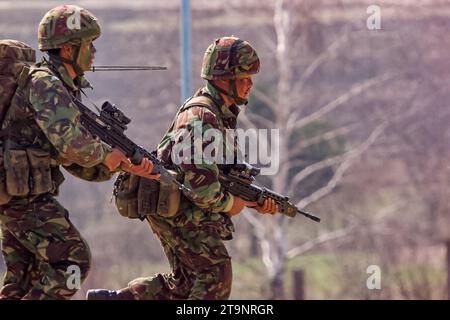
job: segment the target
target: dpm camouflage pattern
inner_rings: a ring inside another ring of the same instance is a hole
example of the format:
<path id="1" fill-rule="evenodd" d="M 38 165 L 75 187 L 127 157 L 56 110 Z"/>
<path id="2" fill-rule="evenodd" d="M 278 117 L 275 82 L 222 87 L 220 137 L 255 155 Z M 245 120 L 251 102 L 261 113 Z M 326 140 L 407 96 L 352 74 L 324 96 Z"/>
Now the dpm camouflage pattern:
<path id="1" fill-rule="evenodd" d="M 87 10 L 78 6 L 72 5 L 61 5 L 63 6 L 58 6 L 48 11 L 39 24 L 38 33 L 38 37 L 39 49 L 43 51 L 51 49 L 60 48 L 62 44 L 69 42 L 79 45 L 80 43 L 80 39 L 85 39 L 89 38 L 94 39 L 100 36 L 101 30 L 97 20 L 95 16 Z"/>
<path id="2" fill-rule="evenodd" d="M 2 251 L 7 269 L 3 286 L 0 291 L 0 299 L 68 299 L 75 294 L 77 288 L 68 284 L 69 277 L 72 273 L 68 272 L 69 266 L 76 266 L 80 271 L 80 282 L 86 278 L 91 262 L 90 252 L 87 244 L 69 220 L 67 211 L 49 194 L 35 198 L 25 198 L 12 200 L 7 206 L 2 206 L 0 217 L 0 226 L 2 234 Z"/>
<path id="3" fill-rule="evenodd" d="M 147 218 L 151 227 L 160 240 L 173 272 L 169 274 L 158 274 L 152 277 L 137 279 L 129 283 L 127 290 L 131 291 L 136 299 L 227 299 L 231 293 L 232 276 L 231 259 L 224 245 L 223 240 L 231 240 L 234 229 L 230 217 L 223 212 L 228 211 L 234 202 L 231 194 L 222 192 L 218 178 L 218 169 L 216 164 L 198 164 L 185 163 L 174 167 L 185 174 L 184 184 L 198 196 L 193 202 L 182 196 L 179 212 L 173 217 L 163 217 L 156 215 L 151 215 Z M 166 133 L 158 147 L 158 156 L 167 163 L 171 163 L 171 151 L 180 143 L 179 138 L 181 131 L 188 130 L 192 140 L 195 127 L 201 126 L 202 134 L 210 129 L 222 130 L 236 128 L 236 120 L 239 110 L 237 106 L 227 107 L 217 91 L 208 84 L 205 88 L 198 91 L 196 95 L 208 95 L 215 101 L 220 108 L 221 114 L 217 115 L 204 107 L 192 107 L 178 114 L 174 122 L 174 127 Z M 212 142 L 201 142 L 204 149 Z M 235 146 L 225 146 L 231 148 Z"/>
<path id="4" fill-rule="evenodd" d="M 218 221 L 213 221 L 209 224 L 205 222 L 198 225 L 187 223 L 184 227 L 176 228 L 163 225 L 163 221 L 149 218 L 150 225 L 160 240 L 171 268 L 172 273 L 158 274 L 152 277 L 136 279 L 129 283 L 128 289 L 137 300 L 195 299 L 204 299 L 211 300 L 228 298 L 231 292 L 232 274 L 231 259 L 222 241 L 219 229 L 216 225 Z M 180 208 L 185 213 L 190 214 L 195 213 L 191 207 Z"/>
<path id="5" fill-rule="evenodd" d="M 55 161 L 55 165 L 76 163 L 86 167 L 90 167 L 101 163 L 110 151 L 110 147 L 103 143 L 97 138 L 93 138 L 89 132 L 80 125 L 80 112 L 72 101 L 70 93 L 74 96 L 80 98 L 78 87 L 86 87 L 90 85 L 85 78 L 81 78 L 77 84 L 72 80 L 63 66 L 50 66 L 49 62 L 45 60 L 35 66 L 36 71 L 31 70 L 32 74 L 23 89 L 18 91 L 12 99 L 10 108 L 5 117 L 2 129 L 10 129 L 12 148 L 35 148 L 44 150 L 52 154 Z"/>
<path id="6" fill-rule="evenodd" d="M 52 197 L 58 193 L 58 187 L 65 179 L 60 170 L 60 165 L 64 165 L 71 174 L 89 181 L 102 181 L 110 179 L 112 174 L 102 163 L 110 148 L 85 130 L 80 123 L 80 114 L 76 106 L 72 103 L 69 92 L 79 98 L 78 87 L 85 87 L 89 84 L 84 78 L 75 83 L 69 76 L 65 68 L 44 61 L 37 65 L 38 70 L 33 73 L 25 87 L 14 96 L 2 127 L 8 134 L 3 138 L 9 148 L 23 150 L 41 150 L 51 155 L 51 177 L 55 186 L 53 191 L 39 195 L 30 195 L 12 198 L 7 204 L 0 206 L 0 227 L 3 235 L 2 242 L 2 250 L 7 269 L 3 287 L 0 291 L 0 299 L 69 299 L 78 290 L 69 288 L 66 283 L 68 266 L 74 265 L 79 267 L 81 282 L 86 278 L 90 263 L 90 253 L 87 245 L 69 219 L 66 210 Z"/>
<path id="7" fill-rule="evenodd" d="M 0 121 L 2 121 L 13 96 L 19 83 L 22 81 L 26 80 L 26 71 L 22 78 L 21 76 L 25 66 L 27 67 L 35 63 L 36 59 L 36 55 L 34 50 L 26 44 L 16 40 L 8 40 L 0 40 Z"/>
<path id="8" fill-rule="evenodd" d="M 259 72 L 260 65 L 260 61 L 256 51 L 248 42 L 235 37 L 222 37 L 215 40 L 207 49 L 204 56 L 201 73 L 201 77 L 207 80 L 234 79 L 242 76 L 255 74 Z"/>

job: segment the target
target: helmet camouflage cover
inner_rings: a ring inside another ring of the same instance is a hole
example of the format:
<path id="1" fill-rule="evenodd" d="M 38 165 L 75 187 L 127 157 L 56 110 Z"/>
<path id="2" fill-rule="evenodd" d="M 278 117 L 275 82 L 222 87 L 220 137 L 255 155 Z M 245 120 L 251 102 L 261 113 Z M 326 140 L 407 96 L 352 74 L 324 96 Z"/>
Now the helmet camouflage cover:
<path id="1" fill-rule="evenodd" d="M 80 39 L 91 38 L 95 39 L 100 36 L 101 32 L 97 19 L 87 10 L 78 6 L 72 5 L 63 5 L 54 8 L 47 12 L 39 24 L 38 37 L 39 49 L 42 51 L 53 49 L 60 48 L 62 44 L 69 42 L 76 44 L 80 44 Z"/>
<path id="2" fill-rule="evenodd" d="M 230 37 L 222 37 L 215 40 L 207 49 L 204 56 L 201 73 L 201 77 L 207 80 L 232 79 L 242 76 L 255 74 L 259 72 L 260 65 L 260 61 L 254 48 L 247 42 L 232 36 Z"/>

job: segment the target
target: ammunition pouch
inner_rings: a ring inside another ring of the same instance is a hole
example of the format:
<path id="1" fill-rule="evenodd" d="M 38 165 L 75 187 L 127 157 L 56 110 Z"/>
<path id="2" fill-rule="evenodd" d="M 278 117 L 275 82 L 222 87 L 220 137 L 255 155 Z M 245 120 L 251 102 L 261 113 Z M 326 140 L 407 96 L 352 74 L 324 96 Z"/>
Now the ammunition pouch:
<path id="1" fill-rule="evenodd" d="M 164 217 L 172 217 L 176 215 L 178 211 L 180 204 L 181 196 L 181 192 L 177 185 L 168 180 L 161 176 L 159 183 L 159 192 L 158 201 L 157 214 Z M 174 171 L 173 174 L 177 174 Z"/>
<path id="2" fill-rule="evenodd" d="M 158 181 L 154 180 L 146 179 L 141 177 L 139 178 L 138 195 L 137 199 L 138 207 L 138 212 L 142 215 L 146 215 L 153 214 L 158 212 L 158 197 L 160 193 L 159 185 Z"/>
<path id="3" fill-rule="evenodd" d="M 33 195 L 37 195 L 49 192 L 53 190 L 54 186 L 52 178 L 52 174 L 50 166 L 51 161 L 50 154 L 42 150 L 36 149 L 28 149 L 26 150 L 30 166 L 30 193 Z"/>
<path id="4" fill-rule="evenodd" d="M 138 176 L 132 175 L 128 173 L 120 173 L 114 184 L 114 189 L 113 194 L 115 198 L 115 203 L 116 207 L 121 215 L 130 219 L 141 218 L 138 212 L 137 196 L 140 178 Z"/>
<path id="5" fill-rule="evenodd" d="M 25 150 L 7 149 L 1 152 L 0 163 L 0 205 L 8 203 L 12 196 L 20 196 L 37 195 L 54 191 L 55 185 L 52 179 L 51 158 L 48 152 L 38 149 L 23 149 Z"/>
<path id="6" fill-rule="evenodd" d="M 3 152 L 0 152 L 0 206 L 9 202 L 12 196 L 8 194 L 6 186 L 6 172 L 4 166 L 4 159 Z"/>
<path id="7" fill-rule="evenodd" d="M 6 174 L 6 189 L 8 194 L 12 196 L 24 196 L 30 194 L 29 181 L 29 176 L 30 170 L 26 150 L 7 150 L 4 155 L 4 162 Z"/>
<path id="8" fill-rule="evenodd" d="M 164 217 L 171 217 L 176 215 L 180 206 L 181 192 L 176 185 L 168 181 L 161 176 L 160 180 L 153 180 L 147 179 L 126 173 L 120 173 L 114 185 L 113 195 L 115 196 L 115 203 L 120 215 L 132 219 L 136 219 L 144 220 L 146 216 L 157 215 Z"/>

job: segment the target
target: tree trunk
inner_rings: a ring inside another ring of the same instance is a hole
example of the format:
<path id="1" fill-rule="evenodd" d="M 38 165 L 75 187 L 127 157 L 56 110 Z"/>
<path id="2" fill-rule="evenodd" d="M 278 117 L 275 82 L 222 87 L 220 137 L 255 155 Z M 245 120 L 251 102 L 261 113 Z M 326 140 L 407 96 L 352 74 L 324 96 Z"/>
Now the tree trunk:
<path id="1" fill-rule="evenodd" d="M 270 292 L 269 299 L 274 300 L 281 300 L 285 299 L 284 286 L 284 281 L 283 277 L 284 273 L 284 269 L 280 272 L 276 273 L 274 277 L 270 280 L 270 287 L 271 291 Z"/>
<path id="2" fill-rule="evenodd" d="M 279 79 L 277 89 L 277 102 L 276 128 L 279 130 L 280 140 L 278 157 L 279 161 L 279 171 L 273 178 L 273 187 L 275 191 L 284 193 L 287 188 L 288 171 L 285 164 L 289 161 L 289 136 L 284 128 L 289 118 L 291 111 L 291 107 L 289 98 L 290 94 L 292 72 L 291 74 L 289 55 L 287 50 L 289 42 L 289 12 L 283 6 L 283 1 L 280 0 L 276 6 L 274 19 L 277 36 L 277 51 L 276 55 L 279 74 Z M 270 277 L 270 293 L 271 299 L 285 299 L 284 286 L 284 279 L 285 267 L 287 262 L 286 251 L 287 247 L 286 238 L 286 231 L 282 224 L 283 216 L 278 216 L 275 223 L 271 224 L 273 240 L 272 245 L 272 259 L 274 262 L 274 269 Z"/>

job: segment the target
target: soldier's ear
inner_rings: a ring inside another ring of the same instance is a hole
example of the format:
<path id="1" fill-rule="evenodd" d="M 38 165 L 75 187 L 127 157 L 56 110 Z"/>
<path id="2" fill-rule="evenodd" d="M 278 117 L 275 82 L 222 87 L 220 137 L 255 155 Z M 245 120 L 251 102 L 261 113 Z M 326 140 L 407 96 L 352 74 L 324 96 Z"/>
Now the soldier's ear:
<path id="1" fill-rule="evenodd" d="M 214 84 L 225 90 L 228 90 L 229 88 L 229 82 L 231 81 L 227 80 L 213 80 Z"/>
<path id="2" fill-rule="evenodd" d="M 61 49 L 60 53 L 61 57 L 68 59 L 71 59 L 73 54 L 73 48 L 71 44 L 66 44 L 68 43 L 61 45 Z"/>

